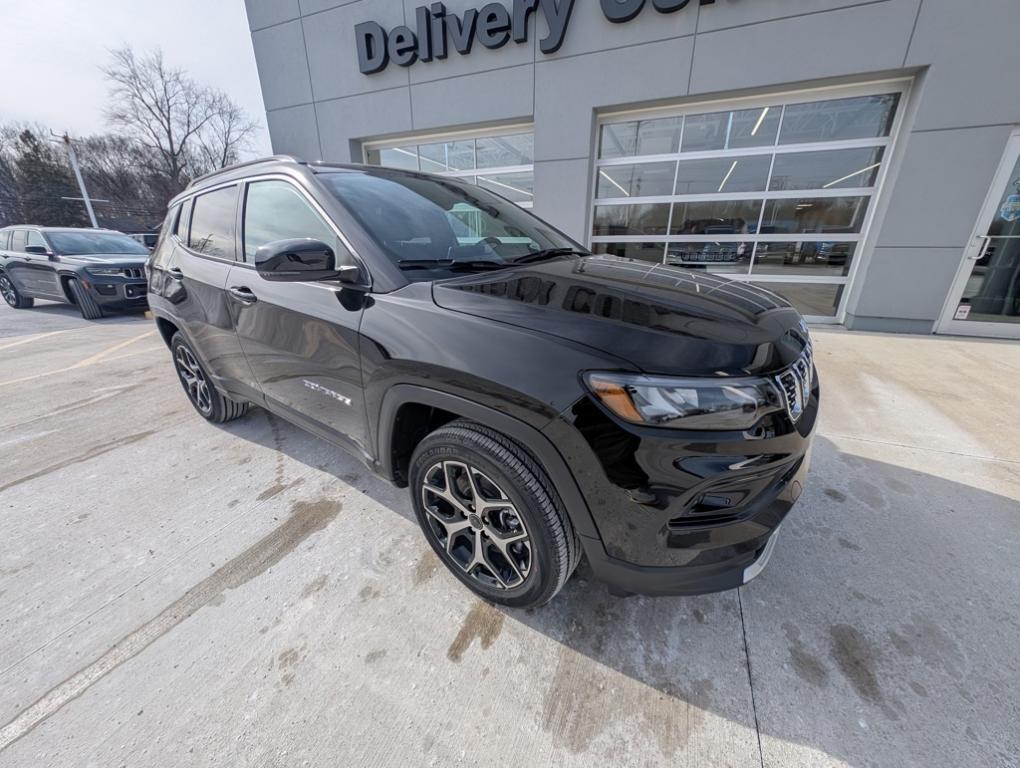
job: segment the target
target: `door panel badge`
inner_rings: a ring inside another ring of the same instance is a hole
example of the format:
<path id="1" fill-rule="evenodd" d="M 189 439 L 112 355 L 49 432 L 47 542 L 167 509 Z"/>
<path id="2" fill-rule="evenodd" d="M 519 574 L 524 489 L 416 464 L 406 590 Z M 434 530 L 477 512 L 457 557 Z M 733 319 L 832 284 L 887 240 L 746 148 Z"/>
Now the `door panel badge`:
<path id="1" fill-rule="evenodd" d="M 329 389 L 309 380 L 305 379 L 303 382 L 304 386 L 312 390 L 328 396 L 346 406 L 351 406 L 352 402 L 351 399 L 339 393 Z"/>

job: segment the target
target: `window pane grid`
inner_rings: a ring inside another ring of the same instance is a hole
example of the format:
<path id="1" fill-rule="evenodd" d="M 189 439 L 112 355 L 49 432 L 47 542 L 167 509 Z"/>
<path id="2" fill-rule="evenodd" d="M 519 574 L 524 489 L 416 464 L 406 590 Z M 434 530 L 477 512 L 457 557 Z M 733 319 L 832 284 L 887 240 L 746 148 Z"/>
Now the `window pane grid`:
<path id="1" fill-rule="evenodd" d="M 418 143 L 413 140 L 399 146 L 372 147 L 366 148 L 365 157 L 367 164 L 394 167 L 456 178 L 475 184 L 479 184 L 525 208 L 533 208 L 534 192 L 534 145 L 533 132 L 519 131 L 502 135 L 487 135 L 472 137 L 431 138 Z"/>
<path id="2" fill-rule="evenodd" d="M 835 317 L 868 221 L 901 98 L 900 92 L 869 94 L 800 100 L 796 96 L 755 107 L 705 109 L 633 120 L 619 119 L 601 124 L 594 193 L 591 239 L 594 249 L 654 262 L 661 246 L 664 262 L 722 274 L 737 280 L 788 287 L 797 297 L 790 299 L 808 315 Z M 673 170 L 673 188 L 666 193 L 667 169 Z M 815 284 L 818 290 L 795 286 Z"/>

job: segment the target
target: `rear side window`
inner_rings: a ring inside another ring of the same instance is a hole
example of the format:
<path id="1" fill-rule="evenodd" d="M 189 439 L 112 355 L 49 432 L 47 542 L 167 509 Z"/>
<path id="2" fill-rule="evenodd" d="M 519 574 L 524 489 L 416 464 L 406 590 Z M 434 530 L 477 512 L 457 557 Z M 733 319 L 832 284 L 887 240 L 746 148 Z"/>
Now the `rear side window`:
<path id="1" fill-rule="evenodd" d="M 194 250 L 207 255 L 225 259 L 235 259 L 235 232 L 237 187 L 233 186 L 197 196 L 194 200 L 188 244 Z"/>
<path id="2" fill-rule="evenodd" d="M 353 259 L 338 241 L 334 232 L 297 189 L 287 182 L 270 180 L 250 183 L 248 187 L 244 215 L 244 260 L 252 264 L 257 249 L 261 246 L 274 241 L 301 238 L 310 238 L 320 240 L 333 248 L 337 258 L 337 265 L 353 264 Z"/>
<path id="3" fill-rule="evenodd" d="M 10 230 L 4 230 L 0 232 L 0 250 L 6 250 L 9 248 L 10 234 Z"/>
<path id="4" fill-rule="evenodd" d="M 184 243 L 188 242 L 189 231 L 192 207 L 192 199 L 187 199 L 181 206 L 179 218 L 175 221 L 173 231 Z"/>
<path id="5" fill-rule="evenodd" d="M 26 239 L 26 230 L 15 230 L 12 239 L 11 250 L 21 252 L 25 251 Z"/>

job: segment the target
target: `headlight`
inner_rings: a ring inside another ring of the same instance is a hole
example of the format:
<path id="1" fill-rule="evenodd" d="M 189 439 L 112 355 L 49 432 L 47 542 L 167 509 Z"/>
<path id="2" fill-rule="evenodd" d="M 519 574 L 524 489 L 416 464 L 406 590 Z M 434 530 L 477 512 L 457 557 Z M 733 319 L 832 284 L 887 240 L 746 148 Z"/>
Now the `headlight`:
<path id="1" fill-rule="evenodd" d="M 585 374 L 584 379 L 591 392 L 616 415 L 629 422 L 652 426 L 699 430 L 745 430 L 751 428 L 765 415 L 783 408 L 781 395 L 770 380 L 761 378 L 719 379 L 706 378 L 690 379 L 593 372 Z"/>
<path id="2" fill-rule="evenodd" d="M 123 272 L 122 268 L 106 267 L 86 267 L 85 269 L 89 274 L 97 276 L 122 276 Z"/>

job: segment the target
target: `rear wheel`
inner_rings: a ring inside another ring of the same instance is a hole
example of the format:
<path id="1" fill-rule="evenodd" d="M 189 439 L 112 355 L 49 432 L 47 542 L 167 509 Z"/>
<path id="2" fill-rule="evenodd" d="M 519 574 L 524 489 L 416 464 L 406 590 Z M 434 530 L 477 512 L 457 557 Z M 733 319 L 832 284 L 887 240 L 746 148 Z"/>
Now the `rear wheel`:
<path id="1" fill-rule="evenodd" d="M 31 308 L 34 304 L 34 298 L 22 296 L 8 276 L 4 273 L 0 272 L 0 295 L 2 295 L 6 303 L 13 308 L 18 309 Z"/>
<path id="2" fill-rule="evenodd" d="M 84 286 L 76 279 L 70 279 L 68 282 L 68 289 L 83 318 L 87 320 L 93 320 L 103 318 L 103 310 Z"/>
<path id="3" fill-rule="evenodd" d="M 415 449 L 408 472 L 416 516 L 430 544 L 452 573 L 475 593 L 488 600 L 515 608 L 544 605 L 558 593 L 576 566 L 580 550 L 576 535 L 544 470 L 523 447 L 502 434 L 473 422 L 457 420 L 428 435 Z"/>
<path id="4" fill-rule="evenodd" d="M 214 423 L 224 423 L 239 418 L 247 413 L 250 403 L 233 400 L 221 395 L 212 384 L 207 374 L 182 334 L 178 332 L 172 338 L 171 347 L 175 368 L 184 389 L 191 403 L 203 418 Z"/>

